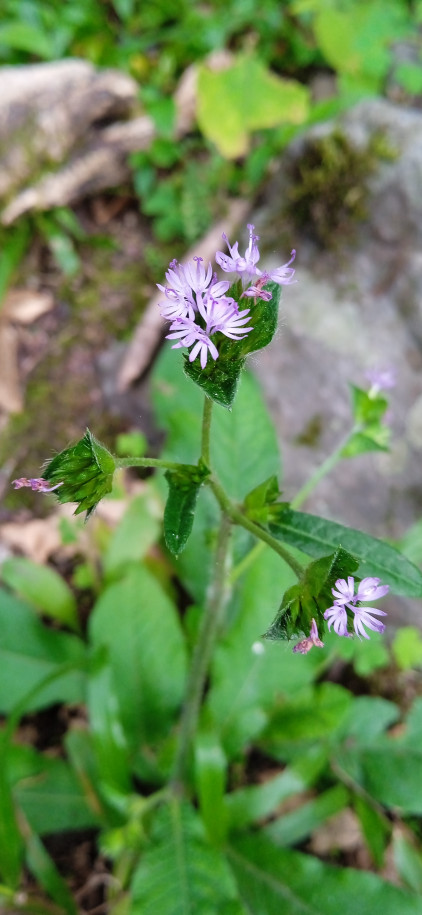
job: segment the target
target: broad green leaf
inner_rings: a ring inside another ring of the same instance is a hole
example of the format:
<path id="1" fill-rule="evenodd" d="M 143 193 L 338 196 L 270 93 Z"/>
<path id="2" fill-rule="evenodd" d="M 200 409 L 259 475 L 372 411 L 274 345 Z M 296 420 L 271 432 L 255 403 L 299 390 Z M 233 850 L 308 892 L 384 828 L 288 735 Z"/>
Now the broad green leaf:
<path id="1" fill-rule="evenodd" d="M 0 880 L 13 890 L 19 885 L 23 855 L 23 840 L 18 825 L 15 806 L 11 790 L 9 777 L 11 765 L 9 747 L 4 739 L 4 735 L 0 733 Z"/>
<path id="2" fill-rule="evenodd" d="M 394 592 L 409 597 L 422 597 L 422 572 L 392 546 L 365 533 L 319 517 L 296 511 L 286 510 L 278 522 L 270 525 L 271 533 L 278 539 L 317 559 L 332 552 L 340 546 L 352 554 L 359 562 L 359 577 L 376 576 L 389 585 Z"/>
<path id="3" fill-rule="evenodd" d="M 391 835 L 391 825 L 387 817 L 380 812 L 375 805 L 370 803 L 362 796 L 356 794 L 354 798 L 354 806 L 366 843 L 376 867 L 380 869 L 383 865 L 385 850 Z"/>
<path id="4" fill-rule="evenodd" d="M 394 864 L 402 880 L 406 883 L 408 887 L 421 896 L 422 894 L 422 854 L 419 848 L 416 848 L 412 841 L 404 835 L 397 831 L 393 836 Z"/>
<path id="5" fill-rule="evenodd" d="M 4 562 L 1 568 L 1 577 L 4 583 L 43 613 L 77 631 L 80 629 L 75 598 L 67 584 L 59 574 L 50 566 L 40 565 L 27 558 L 21 557 L 12 557 Z"/>
<path id="6" fill-rule="evenodd" d="M 0 591 L 0 712 L 7 713 L 49 674 L 59 670 L 62 666 L 74 663 L 76 671 L 64 675 L 45 687 L 30 700 L 25 711 L 29 712 L 59 702 L 79 703 L 84 701 L 86 677 L 84 670 L 86 666 L 86 654 L 85 647 L 79 638 L 73 635 L 54 631 L 43 626 L 31 609 L 1 588 Z"/>
<path id="7" fill-rule="evenodd" d="M 14 797 L 24 813 L 32 829 L 38 834 L 44 834 L 82 828 L 98 826 L 99 820 L 97 812 L 91 808 L 82 786 L 69 764 L 59 758 L 50 758 L 42 755 L 30 747 L 14 745 L 10 752 L 10 776 Z"/>
<path id="8" fill-rule="evenodd" d="M 276 126 L 283 123 L 302 124 L 307 118 L 309 103 L 309 94 L 307 89 L 296 81 L 283 79 L 272 73 L 253 55 L 240 54 L 229 67 L 223 70 L 214 70 L 204 66 L 199 70 L 198 87 L 198 123 L 204 135 L 215 143 L 222 155 L 228 158 L 236 158 L 247 153 L 249 142 L 249 135 L 252 131 Z"/>
<path id="9" fill-rule="evenodd" d="M 54 56 L 54 49 L 49 36 L 46 32 L 28 22 L 23 21 L 16 19 L 3 24 L 0 28 L 0 46 L 5 46 L 14 50 L 25 51 L 46 60 L 51 60 Z"/>
<path id="10" fill-rule="evenodd" d="M 328 682 L 312 687 L 307 687 L 292 693 L 274 707 L 270 721 L 261 739 L 262 746 L 269 754 L 282 761 L 300 760 L 302 752 L 314 745 L 316 741 L 337 743 L 353 701 L 350 692 L 340 685 Z"/>
<path id="11" fill-rule="evenodd" d="M 164 513 L 164 534 L 167 547 L 173 555 L 177 556 L 183 551 L 191 532 L 194 520 L 195 510 L 199 490 L 204 480 L 210 474 L 207 467 L 187 467 L 177 471 L 167 471 L 165 475 L 169 486 L 169 492 Z"/>
<path id="12" fill-rule="evenodd" d="M 154 820 L 150 845 L 146 849 L 136 870 L 132 885 L 133 904 L 131 910 L 132 915 L 187 915 L 218 912 L 224 915 L 242 915 L 245 911 L 238 900 L 235 882 L 223 856 L 207 842 L 200 819 L 191 807 L 174 798 L 169 804 L 159 810 Z"/>
<path id="13" fill-rule="evenodd" d="M 198 732 L 195 742 L 195 781 L 201 816 L 209 837 L 214 845 L 220 846 L 224 840 L 226 833 L 226 811 L 224 803 L 227 769 L 227 760 L 216 735 L 212 730 Z"/>
<path id="14" fill-rule="evenodd" d="M 53 900 L 69 915 L 77 915 L 77 906 L 71 895 L 69 888 L 43 844 L 38 835 L 26 826 L 25 828 L 26 836 L 26 856 L 28 868 L 32 874 Z"/>
<path id="15" fill-rule="evenodd" d="M 328 819 L 343 810 L 349 804 L 349 793 L 343 785 L 337 785 L 321 794 L 317 797 L 297 807 L 292 811 L 284 814 L 265 827 L 263 834 L 279 845 L 285 846 L 298 844 L 310 836 Z"/>
<path id="16" fill-rule="evenodd" d="M 314 561 L 307 566 L 300 581 L 285 592 L 281 605 L 271 625 L 265 633 L 266 638 L 276 640 L 288 639 L 303 632 L 307 634 L 311 631 L 312 618 L 316 621 L 317 627 L 324 626 L 324 611 L 332 605 L 332 594 L 331 590 L 338 578 L 346 578 L 356 570 L 358 564 L 353 557 L 340 547 L 333 554 Z"/>
<path id="17" fill-rule="evenodd" d="M 279 847 L 263 836 L 257 834 L 245 838 L 233 839 L 228 852 L 228 858 L 237 879 L 240 893 L 250 912 L 266 915 L 339 915 L 356 915 L 357 905 L 360 915 L 398 915 L 421 915 L 420 899 L 388 883 L 371 873 L 326 865 L 314 857 Z"/>
<path id="18" fill-rule="evenodd" d="M 129 760 L 129 750 L 122 723 L 122 716 L 114 685 L 112 668 L 106 663 L 107 650 L 100 649 L 97 657 L 93 659 L 92 668 L 87 690 L 87 702 L 91 735 L 95 752 L 101 791 L 111 790 L 123 794 L 128 793 L 131 789 L 131 782 Z"/>
<path id="19" fill-rule="evenodd" d="M 158 540 L 160 531 L 158 500 L 152 488 L 148 487 L 145 492 L 135 497 L 131 502 L 122 519 L 113 534 L 103 560 L 105 574 L 108 579 L 118 577 L 129 563 L 136 562 L 143 558 L 153 544 Z"/>
<path id="20" fill-rule="evenodd" d="M 421 779 L 422 753 L 420 749 L 414 750 L 409 747 L 397 745 L 393 740 L 383 742 L 383 747 L 363 750 L 359 757 L 359 763 L 361 774 L 361 783 L 367 792 L 386 807 L 397 809 L 403 814 L 422 815 L 422 783 Z"/>
<path id="21" fill-rule="evenodd" d="M 401 670 L 409 670 L 414 667 L 422 667 L 422 637 L 419 629 L 413 626 L 400 628 L 396 633 L 392 645 L 392 652 L 396 663 Z"/>
<path id="22" fill-rule="evenodd" d="M 178 615 L 175 608 L 157 581 L 145 567 L 140 565 L 130 569 L 122 580 L 110 586 L 101 596 L 90 617 L 90 632 L 94 648 L 105 645 L 108 649 L 110 666 L 113 672 L 114 687 L 120 708 L 121 719 L 130 747 L 135 750 L 143 742 L 149 742 L 166 733 L 181 703 L 183 695 L 186 660 L 185 646 Z"/>
<path id="23" fill-rule="evenodd" d="M 234 602 L 232 612 L 238 612 L 233 625 L 216 650 L 211 673 L 211 685 L 206 704 L 219 731 L 223 746 L 230 758 L 239 753 L 246 743 L 263 731 L 268 721 L 276 699 L 288 695 L 312 681 L 316 667 L 320 660 L 317 653 L 301 658 L 299 664 L 290 647 L 276 643 L 263 643 L 258 639 L 273 614 L 281 593 L 292 580 L 293 574 L 269 548 L 265 548 L 249 569 L 240 583 L 238 597 Z"/>
<path id="24" fill-rule="evenodd" d="M 369 746 L 373 743 L 390 727 L 397 722 L 400 716 L 400 709 L 394 703 L 380 697 L 372 696 L 356 696 L 351 703 L 340 728 L 340 738 L 350 743 Z"/>
<path id="25" fill-rule="evenodd" d="M 238 831 L 250 824 L 264 819 L 274 812 L 286 799 L 304 791 L 309 782 L 300 772 L 299 769 L 289 768 L 284 769 L 281 773 L 269 779 L 258 785 L 253 785 L 238 789 L 226 795 L 225 804 L 229 825 L 231 831 Z"/>

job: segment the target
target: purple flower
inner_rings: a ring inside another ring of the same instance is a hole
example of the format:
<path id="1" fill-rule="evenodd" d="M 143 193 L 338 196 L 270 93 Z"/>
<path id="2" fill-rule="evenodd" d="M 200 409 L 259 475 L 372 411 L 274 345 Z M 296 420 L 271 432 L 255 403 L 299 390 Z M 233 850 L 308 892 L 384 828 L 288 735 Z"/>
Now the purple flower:
<path id="1" fill-rule="evenodd" d="M 190 347 L 194 345 L 189 355 L 189 361 L 192 362 L 199 354 L 201 366 L 204 369 L 207 363 L 208 351 L 215 361 L 218 357 L 218 351 L 214 344 L 203 330 L 193 321 L 187 318 L 180 318 L 171 324 L 170 329 L 173 332 L 167 335 L 167 339 L 177 339 L 178 341 L 172 348 Z"/>
<path id="2" fill-rule="evenodd" d="M 369 396 L 373 398 L 382 390 L 388 390 L 394 388 L 396 384 L 397 371 L 390 367 L 385 369 L 376 369 L 368 370 L 365 374 L 371 385 L 369 392 Z"/>
<path id="3" fill-rule="evenodd" d="M 222 333 L 226 336 L 236 340 L 241 339 L 254 328 L 244 326 L 249 320 L 250 309 L 245 309 L 239 312 L 238 307 L 234 300 L 226 298 L 219 301 L 214 300 L 209 294 L 205 302 L 198 297 L 198 308 L 199 312 L 206 324 L 205 332 L 208 335 L 218 332 Z"/>
<path id="4" fill-rule="evenodd" d="M 335 584 L 335 588 L 332 588 L 332 593 L 335 599 L 335 603 L 344 603 L 354 600 L 354 578 L 350 576 L 347 581 L 344 579 L 338 579 Z"/>
<path id="5" fill-rule="evenodd" d="M 296 653 L 306 654 L 310 651 L 312 647 L 324 647 L 324 643 L 319 639 L 317 626 L 315 621 L 316 620 L 312 618 L 310 633 L 309 637 L 306 638 L 298 642 L 293 648 L 293 652 Z"/>
<path id="6" fill-rule="evenodd" d="M 202 368 L 206 366 L 209 353 L 214 360 L 218 358 L 218 349 L 210 337 L 218 333 L 238 342 L 254 329 L 250 322 L 250 309 L 239 310 L 238 302 L 227 294 L 231 284 L 228 280 L 219 280 L 210 263 L 206 268 L 201 257 L 195 257 L 184 266 L 174 259 L 166 273 L 167 285 L 156 284 L 166 299 L 158 304 L 162 317 L 171 323 L 168 339 L 177 340 L 173 348 L 190 347 L 189 362 L 199 356 Z M 238 242 L 231 246 L 225 233 L 223 237 L 229 248 L 229 255 L 217 251 L 216 260 L 225 272 L 235 272 L 241 277 L 243 286 L 248 286 L 243 293 L 245 297 L 268 301 L 272 298 L 271 293 L 263 288 L 271 279 L 278 284 L 291 283 L 294 270 L 289 266 L 295 255 L 294 250 L 290 262 L 271 273 L 264 273 L 256 266 L 260 256 L 257 243 L 259 238 L 254 232 L 254 226 L 249 224 L 249 242 L 243 257 L 239 253 Z M 252 277 L 256 281 L 251 284 Z"/>
<path id="7" fill-rule="evenodd" d="M 362 580 L 359 584 L 355 602 L 360 601 L 376 600 L 384 596 L 389 592 L 389 585 L 380 585 L 380 579 L 368 577 Z"/>
<path id="8" fill-rule="evenodd" d="M 364 626 L 365 626 L 374 631 L 382 633 L 385 629 L 385 625 L 375 618 L 374 615 L 378 616 L 387 615 L 385 611 L 380 610 L 376 608 L 369 607 L 367 608 L 353 608 L 354 614 L 354 625 L 355 631 L 360 639 L 360 635 L 368 639 L 371 637 L 365 631 Z"/>
<path id="9" fill-rule="evenodd" d="M 239 253 L 238 248 L 238 241 L 231 247 L 225 232 L 222 236 L 229 249 L 230 255 L 226 255 L 220 251 L 216 253 L 216 261 L 224 272 L 233 272 L 237 273 L 248 282 L 254 276 L 259 276 L 261 272 L 256 266 L 259 259 L 260 255 L 257 243 L 259 236 L 253 234 L 254 226 L 248 223 L 249 235 L 249 243 L 243 258 Z"/>
<path id="10" fill-rule="evenodd" d="M 362 601 L 376 600 L 386 595 L 389 590 L 389 585 L 380 585 L 380 579 L 375 577 L 366 577 L 359 583 L 355 594 L 355 582 L 353 577 L 349 576 L 347 580 L 339 578 L 332 589 L 332 593 L 335 598 L 333 606 L 327 609 L 324 614 L 324 618 L 328 621 L 328 629 L 332 625 L 337 635 L 348 636 L 348 611 L 353 614 L 353 626 L 358 637 L 362 636 L 369 638 L 363 626 L 365 626 L 374 631 L 381 632 L 385 631 L 385 625 L 375 618 L 378 616 L 385 616 L 387 612 L 371 607 L 360 607 Z"/>
<path id="11" fill-rule="evenodd" d="M 16 490 L 24 487 L 28 487 L 35 491 L 45 493 L 52 492 L 64 484 L 61 481 L 52 487 L 47 480 L 40 478 L 20 478 L 12 481 L 12 484 Z"/>
<path id="12" fill-rule="evenodd" d="M 324 614 L 324 619 L 326 619 L 328 623 L 328 629 L 330 630 L 332 625 L 337 635 L 342 636 L 347 636 L 349 635 L 347 626 L 348 622 L 347 612 L 344 606 L 340 604 L 334 603 L 334 605 L 326 610 Z"/>
<path id="13" fill-rule="evenodd" d="M 296 250 L 292 248 L 291 257 L 289 261 L 275 270 L 270 272 L 265 275 L 268 279 L 279 285 L 288 285 L 297 281 L 293 279 L 295 273 L 295 269 L 290 267 L 290 264 L 294 261 L 296 254 Z"/>

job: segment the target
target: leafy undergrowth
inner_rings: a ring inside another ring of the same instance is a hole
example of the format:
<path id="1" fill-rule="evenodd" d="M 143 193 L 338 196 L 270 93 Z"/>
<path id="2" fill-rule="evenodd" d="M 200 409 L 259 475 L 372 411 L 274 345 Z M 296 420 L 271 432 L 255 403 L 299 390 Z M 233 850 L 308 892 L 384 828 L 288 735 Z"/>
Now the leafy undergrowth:
<path id="1" fill-rule="evenodd" d="M 5 717 L 0 746 L 0 865 L 4 906 L 17 912 L 98 912 L 173 915 L 220 910 L 232 914 L 356 913 L 356 898 L 363 913 L 420 913 L 422 786 L 420 776 L 422 756 L 421 638 L 414 630 L 396 633 L 391 648 L 375 638 L 368 643 L 326 636 L 324 649 L 315 649 L 305 656 L 293 655 L 291 643 L 262 641 L 260 636 L 268 627 L 293 576 L 276 554 L 264 547 L 238 576 L 235 571 L 251 547 L 247 532 L 233 538 L 233 587 L 224 630 L 214 657 L 185 795 L 169 788 L 188 659 L 195 640 L 215 536 L 215 508 L 210 492 L 200 490 L 192 537 L 177 561 L 166 552 L 159 522 L 167 483 L 157 475 L 139 484 L 117 526 L 110 528 L 99 512 L 84 527 L 80 519 L 61 518 L 62 542 L 48 567 L 22 557 L 11 557 L 3 564 L 0 597 L 0 709 Z M 277 471 L 274 433 L 255 383 L 244 373 L 234 411 L 216 412 L 213 460 L 233 498 L 241 499 L 262 477 Z M 166 455 L 190 461 L 200 432 L 199 391 L 181 375 L 178 356 L 167 350 L 154 371 L 152 390 L 157 423 L 167 432 Z M 253 429 L 254 450 L 247 447 Z M 236 460 L 227 466 L 227 452 Z"/>

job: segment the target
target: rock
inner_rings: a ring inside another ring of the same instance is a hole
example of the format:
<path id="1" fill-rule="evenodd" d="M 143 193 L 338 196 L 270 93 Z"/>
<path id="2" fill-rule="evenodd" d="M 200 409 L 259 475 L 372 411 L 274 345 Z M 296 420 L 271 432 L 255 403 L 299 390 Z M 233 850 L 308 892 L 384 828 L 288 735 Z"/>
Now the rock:
<path id="1" fill-rule="evenodd" d="M 385 538 L 398 539 L 422 514 L 422 317 L 422 112 L 403 109 L 385 101 L 373 100 L 362 103 L 335 122 L 317 126 L 293 142 L 281 159 L 279 172 L 268 188 L 265 203 L 252 219 L 261 237 L 262 263 L 269 268 L 285 261 L 292 246 L 297 247 L 297 284 L 283 289 L 281 328 L 271 346 L 254 358 L 253 368 L 261 381 L 276 423 L 283 454 L 285 498 L 291 497 L 349 429 L 350 421 L 348 382 L 365 387 L 365 372 L 368 368 L 394 366 L 398 373 L 397 387 L 391 393 L 392 453 L 374 453 L 341 462 L 330 476 L 321 481 L 303 508 Z M 299 161 L 310 139 L 338 130 L 339 126 L 351 143 L 364 148 L 379 130 L 395 151 L 392 159 L 380 161 L 378 169 L 368 177 L 366 192 L 367 218 L 358 222 L 354 239 L 338 243 L 334 251 L 321 248 L 310 229 L 299 238 L 291 222 L 281 224 L 282 205 L 288 193 L 288 176 L 292 163 Z M 415 601 L 389 600 L 396 623 L 421 623 L 420 608 Z"/>

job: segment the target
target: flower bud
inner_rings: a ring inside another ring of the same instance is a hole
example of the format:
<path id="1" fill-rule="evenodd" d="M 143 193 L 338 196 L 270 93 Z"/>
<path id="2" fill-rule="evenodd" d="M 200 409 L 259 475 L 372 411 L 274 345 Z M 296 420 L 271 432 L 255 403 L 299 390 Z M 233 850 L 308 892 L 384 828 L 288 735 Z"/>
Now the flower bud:
<path id="1" fill-rule="evenodd" d="M 114 471 L 116 465 L 114 459 L 108 450 L 87 430 L 82 439 L 74 445 L 62 451 L 46 464 L 44 468 L 42 478 L 53 485 L 61 484 L 55 492 L 60 503 L 73 502 L 79 503 L 75 511 L 75 515 L 87 510 L 86 520 L 90 516 L 101 499 L 111 491 Z"/>

